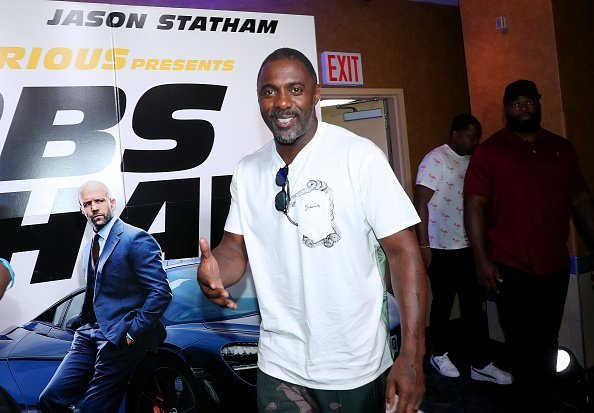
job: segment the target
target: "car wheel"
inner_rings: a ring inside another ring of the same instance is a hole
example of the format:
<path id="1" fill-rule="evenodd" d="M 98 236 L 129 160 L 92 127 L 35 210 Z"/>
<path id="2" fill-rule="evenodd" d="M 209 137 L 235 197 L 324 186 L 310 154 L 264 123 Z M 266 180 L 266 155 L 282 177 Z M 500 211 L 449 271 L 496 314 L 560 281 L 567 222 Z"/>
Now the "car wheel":
<path id="1" fill-rule="evenodd" d="M 154 359 L 145 363 L 138 368 L 128 393 L 127 400 L 127 413 L 186 413 L 203 411 L 204 404 L 202 399 L 206 396 L 200 392 L 195 379 L 191 371 L 181 363 L 166 359 Z"/>

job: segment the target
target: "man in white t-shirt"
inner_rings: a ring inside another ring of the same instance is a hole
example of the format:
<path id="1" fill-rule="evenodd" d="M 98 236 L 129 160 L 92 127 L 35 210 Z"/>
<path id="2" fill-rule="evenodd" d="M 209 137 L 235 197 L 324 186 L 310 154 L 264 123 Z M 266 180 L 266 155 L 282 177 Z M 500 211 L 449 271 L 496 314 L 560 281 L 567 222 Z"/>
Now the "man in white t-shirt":
<path id="1" fill-rule="evenodd" d="M 203 291 L 214 303 L 231 308 L 237 308 L 225 288 L 237 282 L 244 275 L 249 258 L 262 318 L 258 358 L 258 405 L 260 412 L 306 411 L 356 413 L 381 413 L 395 404 L 395 394 L 399 395 L 398 412 L 411 413 L 419 409 L 424 391 L 423 358 L 426 297 L 425 272 L 414 233 L 410 228 L 420 220 L 381 151 L 370 141 L 341 128 L 317 121 L 315 110 L 320 91 L 313 65 L 301 52 L 286 48 L 275 51 L 264 60 L 258 75 L 258 99 L 262 116 L 275 138 L 259 150 L 241 160 L 235 171 L 231 186 L 232 201 L 221 244 L 211 252 L 207 240 L 200 239 L 201 259 L 197 277 Z M 385 282 L 381 274 L 376 252 L 381 247 L 385 251 L 392 275 L 392 283 L 400 309 L 403 340 L 399 357 L 392 361 L 387 322 Z"/>
<path id="2" fill-rule="evenodd" d="M 439 373 L 447 377 L 460 377 L 460 372 L 449 356 L 451 333 L 449 329 L 450 316 L 456 294 L 458 295 L 462 325 L 464 350 L 471 365 L 471 379 L 505 385 L 512 383 L 511 375 L 495 366 L 488 353 L 489 340 L 486 314 L 483 310 L 484 291 L 479 285 L 474 269 L 474 259 L 464 227 L 463 204 L 463 184 L 470 156 L 478 144 L 483 131 L 478 120 L 472 114 L 461 114 L 454 118 L 447 143 L 435 148 L 426 155 L 419 166 L 413 200 L 421 219 L 416 228 L 422 255 L 431 283 L 432 301 L 430 315 L 431 337 L 431 352 L 430 363 Z"/>

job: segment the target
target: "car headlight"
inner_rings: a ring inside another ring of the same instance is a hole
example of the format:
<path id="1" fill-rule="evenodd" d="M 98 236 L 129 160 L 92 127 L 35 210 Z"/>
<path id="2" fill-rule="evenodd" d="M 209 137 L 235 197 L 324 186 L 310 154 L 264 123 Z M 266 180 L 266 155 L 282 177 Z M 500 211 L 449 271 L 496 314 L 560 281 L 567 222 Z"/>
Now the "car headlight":
<path id="1" fill-rule="evenodd" d="M 224 360 L 235 370 L 240 370 L 245 368 L 249 368 L 257 363 L 257 356 L 258 348 L 256 343 L 234 343 L 224 346 L 221 350 L 221 354 Z"/>
<path id="2" fill-rule="evenodd" d="M 224 346 L 221 350 L 221 355 L 226 364 L 242 379 L 251 384 L 255 384 L 257 364 L 257 354 L 258 350 L 257 343 L 231 343 Z"/>

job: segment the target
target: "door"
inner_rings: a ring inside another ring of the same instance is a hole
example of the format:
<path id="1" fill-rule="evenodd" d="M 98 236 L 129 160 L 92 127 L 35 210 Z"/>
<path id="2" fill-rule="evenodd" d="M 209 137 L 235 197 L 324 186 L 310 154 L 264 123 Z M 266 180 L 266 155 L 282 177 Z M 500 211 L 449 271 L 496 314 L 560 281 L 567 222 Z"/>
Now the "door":
<path id="1" fill-rule="evenodd" d="M 325 106 L 325 103 L 333 100 L 322 100 L 322 119 L 326 122 L 345 128 L 358 135 L 369 139 L 377 145 L 384 152 L 390 163 L 393 167 L 391 152 L 391 140 L 388 119 L 388 114 L 386 111 L 387 104 L 385 99 L 376 97 L 368 99 L 356 99 L 351 102 L 343 104 Z"/>
<path id="2" fill-rule="evenodd" d="M 401 184 L 410 196 L 412 191 L 404 106 L 403 89 L 375 89 L 353 88 L 321 88 L 321 120 L 342 127 L 371 140 L 384 151 L 388 160 Z"/>

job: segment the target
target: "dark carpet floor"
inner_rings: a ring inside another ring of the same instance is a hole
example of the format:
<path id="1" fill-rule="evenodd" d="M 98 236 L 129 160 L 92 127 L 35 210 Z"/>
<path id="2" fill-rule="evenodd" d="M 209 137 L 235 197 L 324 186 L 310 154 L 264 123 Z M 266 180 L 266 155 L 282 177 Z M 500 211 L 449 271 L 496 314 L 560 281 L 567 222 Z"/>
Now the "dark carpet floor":
<path id="1" fill-rule="evenodd" d="M 511 405 L 511 386 L 498 385 L 493 383 L 475 381 L 470 378 L 470 365 L 462 359 L 461 344 L 453 341 L 451 355 L 461 373 L 461 377 L 455 378 L 450 378 L 440 375 L 434 367 L 430 365 L 428 355 L 425 360 L 426 393 L 424 401 L 421 407 L 424 413 L 507 413 Z M 558 400 L 557 413 L 594 413 L 594 369 L 589 369 L 587 378 L 581 381 L 572 379 L 567 388 L 558 387 Z M 496 365 L 505 368 L 504 346 L 501 342 L 490 341 L 490 352 Z M 453 320 L 451 330 L 453 338 L 461 336 L 457 323 Z M 428 350 L 430 347 L 431 333 L 429 328 L 427 334 Z M 590 401 L 585 401 L 585 393 L 590 393 Z"/>
<path id="2" fill-rule="evenodd" d="M 429 357 L 431 346 L 431 327 L 427 328 L 426 332 L 427 352 L 424 365 L 426 380 L 426 394 L 422 409 L 425 413 L 504 413 L 509 409 L 511 389 L 509 385 L 500 385 L 488 382 L 475 381 L 470 378 L 470 364 L 465 358 L 464 334 L 459 318 L 451 321 L 448 329 L 450 333 L 448 339 L 450 343 L 449 357 L 460 370 L 461 376 L 457 378 L 444 377 L 430 364 Z M 490 341 L 489 353 L 494 363 L 501 368 L 506 368 L 504 346 L 501 342 Z"/>
<path id="3" fill-rule="evenodd" d="M 430 364 L 427 357 L 425 364 L 426 386 L 426 394 L 422 409 L 425 413 L 504 413 L 509 409 L 510 387 L 491 383 L 475 381 L 470 378 L 470 368 L 467 364 L 457 363 L 462 377 L 452 378 L 441 376 Z"/>

